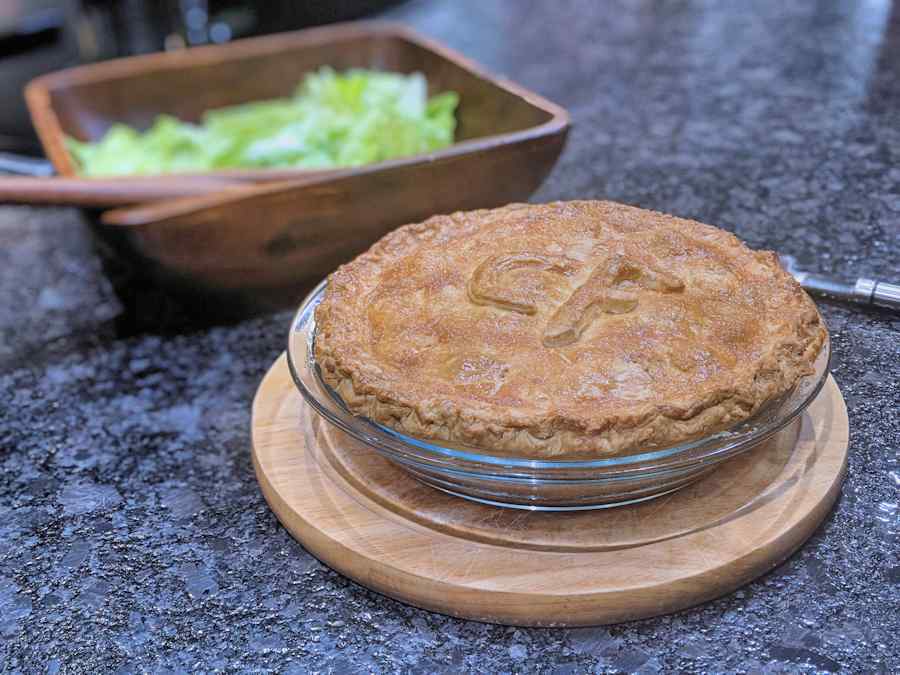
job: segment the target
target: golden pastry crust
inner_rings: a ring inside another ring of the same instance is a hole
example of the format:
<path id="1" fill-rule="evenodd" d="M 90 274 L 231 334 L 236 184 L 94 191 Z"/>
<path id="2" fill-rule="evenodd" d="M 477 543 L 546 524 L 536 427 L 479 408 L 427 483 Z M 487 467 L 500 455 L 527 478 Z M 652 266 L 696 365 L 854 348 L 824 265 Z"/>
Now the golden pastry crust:
<path id="1" fill-rule="evenodd" d="M 598 456 L 669 445 L 725 428 L 755 413 L 766 402 L 786 392 L 808 373 L 827 336 L 815 305 L 771 252 L 754 252 L 732 235 L 709 225 L 610 202 L 576 201 L 536 205 L 514 204 L 502 208 L 439 216 L 395 230 L 330 276 L 324 298 L 317 310 L 316 357 L 325 381 L 337 391 L 351 410 L 407 434 L 537 457 Z"/>

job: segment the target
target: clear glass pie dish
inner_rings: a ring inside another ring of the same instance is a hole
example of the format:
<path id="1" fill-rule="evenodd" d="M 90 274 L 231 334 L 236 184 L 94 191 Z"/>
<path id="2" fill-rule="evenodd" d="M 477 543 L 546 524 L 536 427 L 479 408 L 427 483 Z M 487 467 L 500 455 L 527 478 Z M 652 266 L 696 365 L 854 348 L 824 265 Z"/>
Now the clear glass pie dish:
<path id="1" fill-rule="evenodd" d="M 302 303 L 292 323 L 288 343 L 288 363 L 294 381 L 305 401 L 328 423 L 376 451 L 424 483 L 454 495 L 499 506 L 547 510 L 591 509 L 634 503 L 672 492 L 704 476 L 724 461 L 759 446 L 792 423 L 816 397 L 828 377 L 831 343 L 826 342 L 816 361 L 814 373 L 800 380 L 786 395 L 765 405 L 755 416 L 721 432 L 673 446 L 596 459 L 536 459 L 503 452 L 413 438 L 350 412 L 337 394 L 323 380 L 315 359 L 315 308 L 323 298 L 326 282 L 321 282 Z"/>

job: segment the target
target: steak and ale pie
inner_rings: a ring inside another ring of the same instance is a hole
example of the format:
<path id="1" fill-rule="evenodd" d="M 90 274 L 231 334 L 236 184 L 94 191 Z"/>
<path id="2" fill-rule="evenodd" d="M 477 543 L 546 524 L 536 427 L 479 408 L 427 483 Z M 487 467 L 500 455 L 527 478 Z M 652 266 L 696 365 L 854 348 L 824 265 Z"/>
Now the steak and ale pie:
<path id="1" fill-rule="evenodd" d="M 397 229 L 330 276 L 324 298 L 317 310 L 316 359 L 325 380 L 352 411 L 408 435 L 537 457 L 602 456 L 674 444 L 721 430 L 747 418 L 809 374 L 827 334 L 814 304 L 771 252 L 751 250 L 731 234 L 708 225 L 610 202 L 579 201 L 505 207 L 436 217 Z"/>

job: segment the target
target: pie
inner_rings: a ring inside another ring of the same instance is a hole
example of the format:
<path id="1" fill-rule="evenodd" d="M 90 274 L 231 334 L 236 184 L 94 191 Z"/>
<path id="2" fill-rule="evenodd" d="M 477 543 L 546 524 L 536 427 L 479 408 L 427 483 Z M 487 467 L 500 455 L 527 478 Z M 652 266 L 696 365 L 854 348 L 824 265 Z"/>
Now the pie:
<path id="1" fill-rule="evenodd" d="M 815 305 L 770 251 L 753 251 L 732 234 L 708 225 L 611 202 L 577 201 L 534 205 L 521 204 L 436 217 L 395 230 L 329 277 L 326 292 L 316 311 L 315 357 L 323 377 L 352 411 L 408 435 L 537 457 L 603 456 L 671 445 L 727 428 L 783 394 L 809 373 L 828 335 Z"/>

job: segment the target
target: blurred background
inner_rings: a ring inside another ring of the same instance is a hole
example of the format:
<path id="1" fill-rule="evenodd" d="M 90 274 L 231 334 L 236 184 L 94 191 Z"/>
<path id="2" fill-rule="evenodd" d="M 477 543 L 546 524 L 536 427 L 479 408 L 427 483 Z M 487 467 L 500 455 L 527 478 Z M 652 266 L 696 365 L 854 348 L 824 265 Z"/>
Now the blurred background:
<path id="1" fill-rule="evenodd" d="M 112 58 L 211 43 L 221 43 L 244 37 L 297 29 L 358 18 L 399 3 L 399 0 L 10 0 L 0 0 L 0 89 L 9 94 L 0 98 L 0 151 L 40 155 L 40 149 L 20 92 L 26 83 L 35 76 L 64 67 Z"/>

